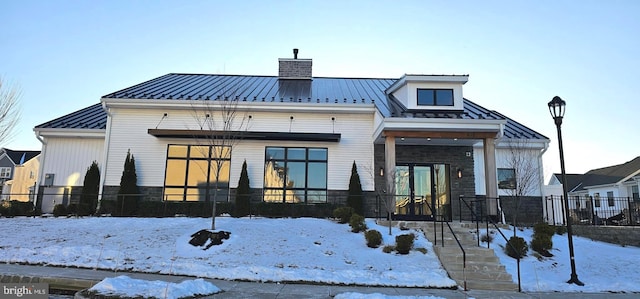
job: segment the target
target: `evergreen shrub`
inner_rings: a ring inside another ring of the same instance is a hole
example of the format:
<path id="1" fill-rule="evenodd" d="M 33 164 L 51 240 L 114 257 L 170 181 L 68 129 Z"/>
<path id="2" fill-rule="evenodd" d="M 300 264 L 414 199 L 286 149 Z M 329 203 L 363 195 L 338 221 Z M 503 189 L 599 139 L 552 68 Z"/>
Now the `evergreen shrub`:
<path id="1" fill-rule="evenodd" d="M 84 178 L 80 201 L 80 207 L 78 210 L 78 214 L 82 216 L 91 215 L 95 214 L 97 205 L 99 189 L 100 172 L 96 161 L 94 161 L 87 170 Z"/>
<path id="2" fill-rule="evenodd" d="M 566 226 L 559 225 L 561 226 L 557 226 L 555 227 L 556 231 L 556 234 L 560 235 L 564 235 L 567 231 L 567 230 Z"/>
<path id="3" fill-rule="evenodd" d="M 354 160 L 352 167 L 349 185 L 347 201 L 347 205 L 353 209 L 354 213 L 361 214 L 359 215 L 364 215 L 363 202 L 363 192 L 361 184 L 360 179 L 355 161 Z"/>
<path id="4" fill-rule="evenodd" d="M 68 214 L 67 207 L 63 204 L 57 204 L 54 206 L 53 213 L 54 217 L 67 216 Z"/>
<path id="5" fill-rule="evenodd" d="M 365 218 L 362 216 L 356 213 L 355 213 L 350 217 L 349 224 L 352 227 L 351 231 L 355 233 L 358 233 L 367 229 L 367 227 L 365 223 Z"/>
<path id="6" fill-rule="evenodd" d="M 243 164 L 235 196 L 235 209 L 232 215 L 234 217 L 242 217 L 246 216 L 250 214 L 250 207 L 251 191 L 247 168 L 246 159 Z"/>
<path id="7" fill-rule="evenodd" d="M 373 230 L 367 230 L 365 233 L 365 238 L 367 242 L 367 246 L 371 248 L 375 248 L 379 247 L 382 243 L 382 236 L 380 232 L 372 229 Z"/>
<path id="8" fill-rule="evenodd" d="M 528 250 L 528 247 L 526 242 L 523 238 L 515 236 L 512 236 L 509 240 L 507 244 L 505 246 L 505 250 L 506 254 L 513 258 L 521 258 L 525 256 Z"/>
<path id="9" fill-rule="evenodd" d="M 402 234 L 404 235 L 399 235 L 395 237 L 396 243 L 396 251 L 401 254 L 408 254 L 412 248 L 414 243 L 415 235 L 413 234 Z"/>
<path id="10" fill-rule="evenodd" d="M 351 217 L 354 212 L 352 207 L 338 207 L 340 208 L 336 208 L 333 212 L 333 217 L 337 219 L 339 223 L 344 224 L 344 223 L 348 223 Z"/>

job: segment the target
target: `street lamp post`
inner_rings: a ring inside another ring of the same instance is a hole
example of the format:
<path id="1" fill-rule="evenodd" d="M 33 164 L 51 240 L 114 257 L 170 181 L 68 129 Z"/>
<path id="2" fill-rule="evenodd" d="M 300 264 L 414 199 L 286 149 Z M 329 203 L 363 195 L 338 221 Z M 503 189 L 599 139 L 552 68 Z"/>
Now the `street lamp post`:
<path id="1" fill-rule="evenodd" d="M 549 110 L 557 128 L 561 169 L 562 182 L 563 188 L 564 206 L 567 229 L 568 241 L 571 269 L 571 277 L 566 283 L 573 283 L 580 286 L 585 284 L 579 280 L 576 271 L 573 243 L 572 224 L 569 212 L 569 208 L 567 190 L 567 186 L 562 139 L 561 126 L 565 110 L 566 102 L 556 95 L 548 104 Z"/>

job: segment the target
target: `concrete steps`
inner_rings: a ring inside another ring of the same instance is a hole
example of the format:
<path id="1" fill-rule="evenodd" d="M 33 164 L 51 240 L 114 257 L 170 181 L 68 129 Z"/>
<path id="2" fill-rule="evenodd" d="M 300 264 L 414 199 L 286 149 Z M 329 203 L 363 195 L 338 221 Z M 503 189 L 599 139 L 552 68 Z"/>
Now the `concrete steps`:
<path id="1" fill-rule="evenodd" d="M 397 226 L 419 229 L 423 231 L 425 235 L 434 245 L 434 250 L 448 274 L 454 280 L 463 288 L 466 284 L 466 289 L 505 291 L 518 291 L 518 287 L 510 274 L 506 272 L 504 265 L 501 264 L 493 249 L 489 249 L 478 246 L 475 234 L 475 224 L 467 223 L 449 222 L 466 254 L 466 266 L 463 268 L 463 256 L 462 251 L 445 223 L 444 230 L 444 236 L 441 236 L 441 228 L 439 222 L 436 228 L 436 239 L 434 239 L 434 227 L 432 222 L 398 222 Z"/>

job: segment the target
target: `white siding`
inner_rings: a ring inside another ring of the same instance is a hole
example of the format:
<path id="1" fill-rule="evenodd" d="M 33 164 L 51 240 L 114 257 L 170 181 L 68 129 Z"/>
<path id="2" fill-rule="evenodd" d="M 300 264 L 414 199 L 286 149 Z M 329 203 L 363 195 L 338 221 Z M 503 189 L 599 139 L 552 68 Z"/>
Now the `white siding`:
<path id="1" fill-rule="evenodd" d="M 485 185 L 484 162 L 484 152 L 482 146 L 474 146 L 474 170 L 476 194 L 485 194 L 486 187 Z M 510 150 L 505 148 L 496 148 L 496 168 L 512 168 L 509 162 Z M 538 156 L 542 149 L 521 149 L 528 151 L 527 155 L 532 161 L 532 163 L 537 164 L 539 173 L 542 168 L 542 162 L 539 156 Z M 530 189 L 528 196 L 542 196 L 541 191 L 543 184 L 543 179 L 540 174 L 537 183 L 533 183 Z M 498 189 L 498 196 L 511 195 L 504 190 Z"/>
<path id="2" fill-rule="evenodd" d="M 373 168 L 373 143 L 372 139 L 374 110 L 369 114 L 354 114 L 302 112 L 288 113 L 253 111 L 246 113 L 252 116 L 247 129 L 251 131 L 334 133 L 341 133 L 341 142 L 252 141 L 248 140 L 239 142 L 233 150 L 230 183 L 232 187 L 236 186 L 243 161 L 246 159 L 252 188 L 262 188 L 265 146 L 328 147 L 328 189 L 347 189 L 352 162 L 355 160 L 361 170 L 364 167 Z M 163 186 L 164 182 L 167 144 L 198 144 L 198 141 L 190 138 L 157 138 L 148 134 L 147 130 L 156 128 L 161 129 L 200 129 L 192 110 L 133 109 L 112 109 L 112 125 L 105 185 L 118 185 L 123 168 L 126 154 L 129 149 L 135 158 L 139 186 Z M 364 190 L 373 190 L 373 183 L 361 174 Z M 169 115 L 160 122 L 164 113 Z M 244 116 L 238 115 L 237 122 Z"/>
<path id="3" fill-rule="evenodd" d="M 85 174 L 93 161 L 97 161 L 102 172 L 104 168 L 101 164 L 103 157 L 104 143 L 104 139 L 88 138 L 73 138 L 49 137 L 45 139 L 46 143 L 46 151 L 42 163 L 42 172 L 39 176 L 41 186 L 44 182 L 44 174 L 55 174 L 53 186 L 82 186 Z"/>

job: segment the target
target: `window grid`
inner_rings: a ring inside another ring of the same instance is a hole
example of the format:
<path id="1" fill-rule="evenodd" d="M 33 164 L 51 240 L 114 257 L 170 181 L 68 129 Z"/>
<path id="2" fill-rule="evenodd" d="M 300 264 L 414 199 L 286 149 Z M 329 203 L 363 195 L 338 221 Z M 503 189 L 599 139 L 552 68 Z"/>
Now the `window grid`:
<path id="1" fill-rule="evenodd" d="M 164 199 L 170 201 L 210 201 L 214 192 L 216 177 L 215 173 L 219 171 L 218 192 L 217 202 L 222 198 L 226 201 L 228 197 L 230 161 L 230 148 L 226 146 L 200 145 L 169 145 L 167 149 L 167 159 L 165 176 Z"/>
<path id="2" fill-rule="evenodd" d="M 454 106 L 453 89 L 417 89 L 417 105 L 422 106 Z"/>
<path id="3" fill-rule="evenodd" d="M 9 167 L 0 167 L 0 178 L 10 178 L 11 174 L 11 168 Z"/>
<path id="4" fill-rule="evenodd" d="M 327 199 L 327 148 L 276 147 L 265 147 L 265 164 L 264 187 L 263 201 L 268 202 L 297 203 L 324 203 Z"/>

